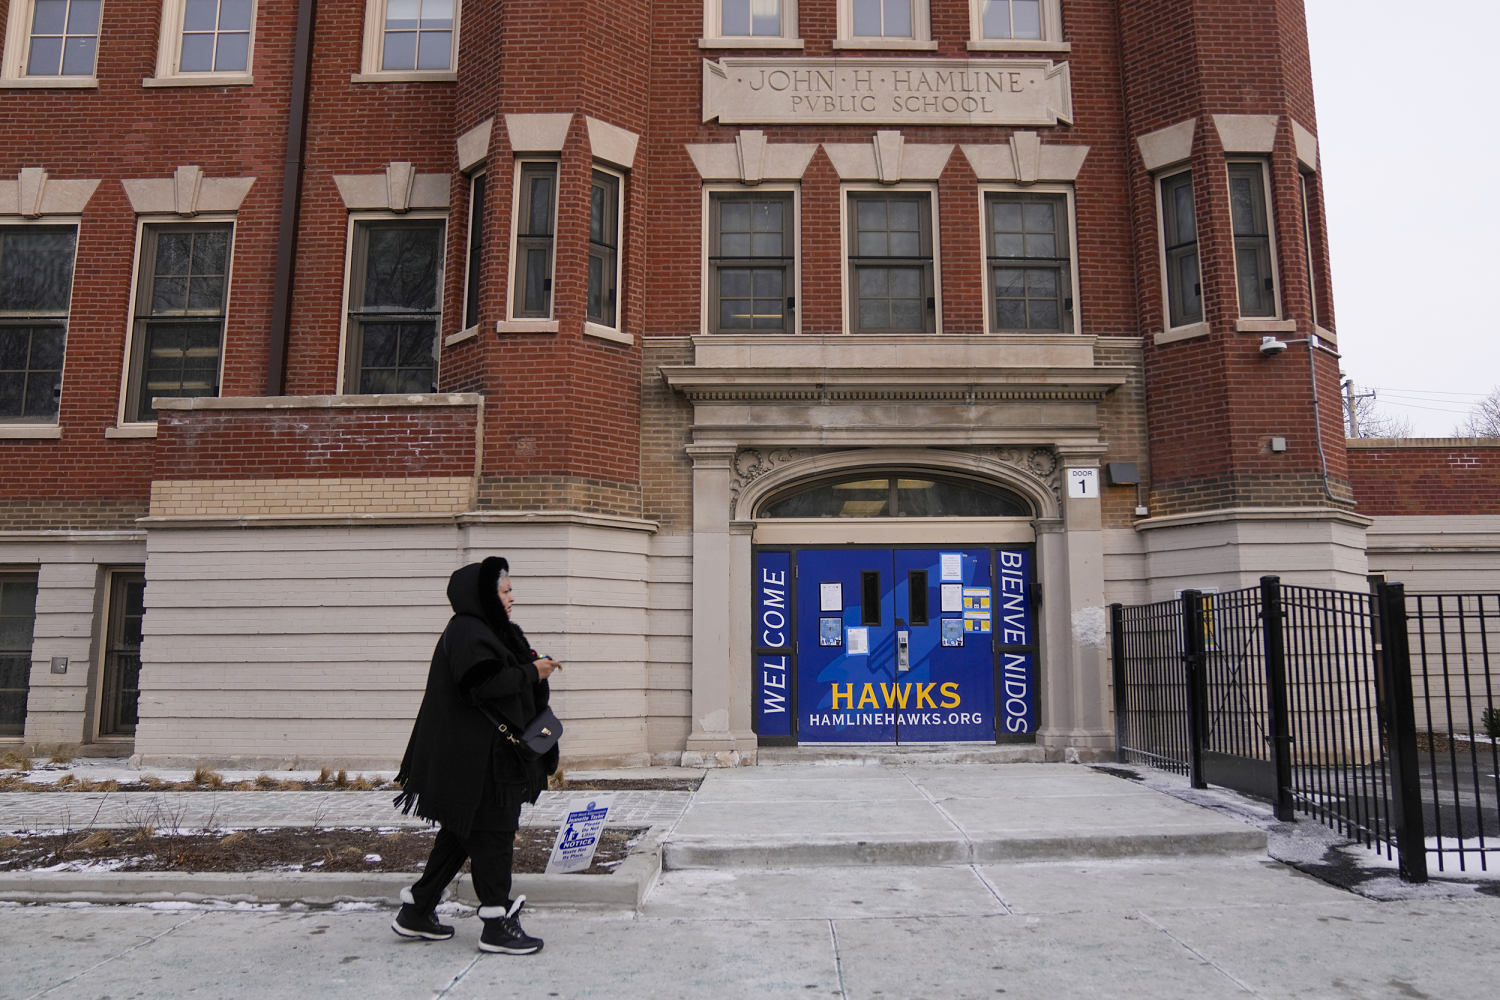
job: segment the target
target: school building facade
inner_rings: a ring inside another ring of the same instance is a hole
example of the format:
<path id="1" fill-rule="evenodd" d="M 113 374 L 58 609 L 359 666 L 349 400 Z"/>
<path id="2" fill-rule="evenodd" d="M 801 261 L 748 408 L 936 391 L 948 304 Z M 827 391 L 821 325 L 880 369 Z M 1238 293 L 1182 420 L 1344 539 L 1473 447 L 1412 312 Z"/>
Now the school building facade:
<path id="1" fill-rule="evenodd" d="M 1018 758 L 1094 759 L 1113 747 L 1106 606 L 1249 585 L 1266 572 L 1306 585 L 1362 590 L 1371 571 L 1441 590 L 1500 589 L 1500 450 L 1483 442 L 1346 442 L 1339 396 L 1339 353 L 1360 347 L 1334 323 L 1308 47 L 1300 0 L 294 0 L 0 0 L 0 745 L 131 755 L 146 763 L 389 766 L 404 747 L 454 568 L 494 553 L 510 559 L 521 622 L 539 649 L 568 663 L 554 681 L 568 762 L 745 764 L 770 745 L 1014 745 Z"/>

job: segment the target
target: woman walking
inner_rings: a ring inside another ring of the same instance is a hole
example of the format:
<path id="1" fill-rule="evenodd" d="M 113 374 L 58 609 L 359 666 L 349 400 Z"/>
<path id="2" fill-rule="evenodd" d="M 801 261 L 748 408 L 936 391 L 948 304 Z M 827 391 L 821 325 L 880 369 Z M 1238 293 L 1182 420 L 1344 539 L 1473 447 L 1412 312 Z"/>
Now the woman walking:
<path id="1" fill-rule="evenodd" d="M 446 592 L 454 613 L 438 641 L 430 667 L 425 692 L 397 778 L 403 792 L 395 799 L 398 808 L 441 825 L 421 878 L 401 894 L 402 905 L 391 926 L 398 935 L 411 939 L 446 940 L 454 935 L 453 927 L 439 922 L 434 911 L 444 891 L 468 858 L 483 927 L 479 944 L 481 951 L 523 955 L 541 951 L 543 940 L 526 934 L 518 920 L 525 896 L 511 897 L 513 847 L 522 802 L 535 802 L 559 759 L 556 745 L 542 759 L 526 760 L 496 729 L 495 719 L 519 732 L 549 704 L 548 676 L 562 665 L 535 652 L 508 614 L 514 602 L 506 559 L 493 557 L 460 568 L 451 575 Z"/>

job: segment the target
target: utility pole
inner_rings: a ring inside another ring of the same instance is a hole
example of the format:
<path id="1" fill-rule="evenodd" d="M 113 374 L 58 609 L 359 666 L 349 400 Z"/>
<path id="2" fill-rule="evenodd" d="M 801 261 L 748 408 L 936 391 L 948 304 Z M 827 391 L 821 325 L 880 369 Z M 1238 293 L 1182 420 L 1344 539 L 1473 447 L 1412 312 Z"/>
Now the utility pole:
<path id="1" fill-rule="evenodd" d="M 1358 438 L 1360 435 L 1358 415 L 1358 399 L 1373 399 L 1377 396 L 1374 390 L 1362 393 L 1355 393 L 1353 380 L 1349 378 L 1345 378 L 1342 384 L 1348 429 L 1347 436 L 1351 438 Z"/>

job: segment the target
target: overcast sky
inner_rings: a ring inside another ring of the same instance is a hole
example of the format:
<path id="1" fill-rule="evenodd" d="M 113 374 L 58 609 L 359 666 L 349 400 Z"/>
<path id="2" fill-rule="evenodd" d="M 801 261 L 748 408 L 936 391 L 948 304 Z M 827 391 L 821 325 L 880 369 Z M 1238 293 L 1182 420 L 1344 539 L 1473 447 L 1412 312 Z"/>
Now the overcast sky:
<path id="1" fill-rule="evenodd" d="M 1500 340 L 1496 304 L 1500 288 L 1500 94 L 1494 73 L 1500 29 L 1500 2 L 1465 0 L 1427 6 L 1403 0 L 1305 0 L 1317 108 L 1321 169 L 1328 222 L 1336 323 L 1343 370 L 1364 391 L 1374 387 L 1378 406 L 1390 415 L 1410 419 L 1414 437 L 1448 436 L 1477 400 L 1500 386 Z"/>

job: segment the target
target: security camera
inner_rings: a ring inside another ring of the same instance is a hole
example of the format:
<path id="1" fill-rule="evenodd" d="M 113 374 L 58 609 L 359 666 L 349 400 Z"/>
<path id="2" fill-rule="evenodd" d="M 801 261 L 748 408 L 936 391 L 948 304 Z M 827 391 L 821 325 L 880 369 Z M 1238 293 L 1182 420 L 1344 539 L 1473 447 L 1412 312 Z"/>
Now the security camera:
<path id="1" fill-rule="evenodd" d="M 1267 357 L 1277 355 L 1286 351 L 1288 347 L 1287 343 L 1273 336 L 1263 336 L 1259 349 L 1262 355 Z"/>

